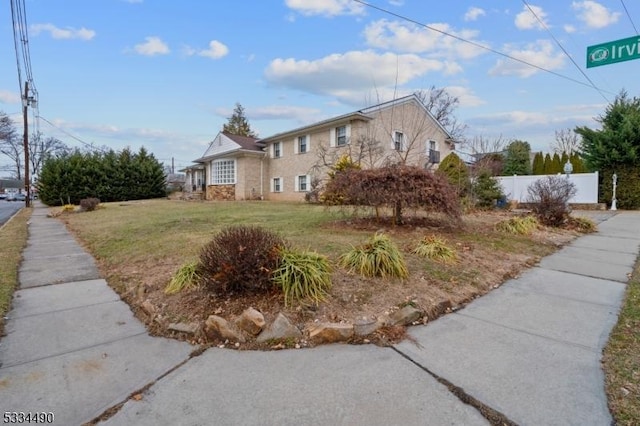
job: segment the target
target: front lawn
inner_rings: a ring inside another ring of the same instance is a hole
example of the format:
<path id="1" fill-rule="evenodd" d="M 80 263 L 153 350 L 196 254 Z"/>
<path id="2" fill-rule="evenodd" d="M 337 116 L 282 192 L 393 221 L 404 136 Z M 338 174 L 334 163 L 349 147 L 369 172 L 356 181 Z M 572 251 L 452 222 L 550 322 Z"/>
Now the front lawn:
<path id="1" fill-rule="evenodd" d="M 446 311 L 460 306 L 494 288 L 575 237 L 576 232 L 541 227 L 530 236 L 504 234 L 495 230 L 495 223 L 513 216 L 510 212 L 494 212 L 465 215 L 462 226 L 443 228 L 440 222 L 409 217 L 415 224 L 399 227 L 351 216 L 342 210 L 298 203 L 254 202 L 191 202 L 164 200 L 150 200 L 121 203 L 108 203 L 94 212 L 67 214 L 60 216 L 97 259 L 102 273 L 110 284 L 132 308 L 154 334 L 182 338 L 180 334 L 167 330 L 168 324 L 178 322 L 201 322 L 214 313 L 224 316 L 235 316 L 248 307 L 259 309 L 268 320 L 281 311 L 300 326 L 316 321 L 336 322 L 378 317 L 409 303 L 425 312 L 428 320 L 432 320 Z M 277 292 L 261 296 L 214 296 L 201 287 L 172 295 L 165 294 L 164 290 L 173 275 L 181 265 L 197 259 L 202 246 L 225 226 L 242 224 L 258 225 L 277 232 L 297 248 L 313 250 L 328 256 L 333 266 L 331 293 L 326 301 L 317 307 L 298 303 L 285 307 L 283 296 Z M 407 262 L 409 277 L 405 279 L 365 278 L 337 266 L 340 255 L 369 239 L 377 232 L 384 232 L 400 249 Z M 413 253 L 414 248 L 423 238 L 433 235 L 444 238 L 457 254 L 457 263 L 444 263 L 428 260 Z"/>

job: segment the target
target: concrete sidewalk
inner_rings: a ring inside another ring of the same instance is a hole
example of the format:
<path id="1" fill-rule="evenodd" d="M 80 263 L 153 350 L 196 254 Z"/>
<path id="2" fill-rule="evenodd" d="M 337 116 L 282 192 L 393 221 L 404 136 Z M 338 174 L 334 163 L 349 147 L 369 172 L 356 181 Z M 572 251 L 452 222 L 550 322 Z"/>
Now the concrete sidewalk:
<path id="1" fill-rule="evenodd" d="M 79 246 L 60 221 L 45 216 L 49 210 L 37 201 L 29 225 L 28 247 L 23 251 L 23 260 L 19 272 L 20 289 L 15 293 L 5 330 L 6 334 L 0 341 L 0 412 L 53 412 L 56 425 L 78 425 L 91 420 L 127 397 L 131 393 L 150 383 L 188 358 L 193 346 L 175 341 L 148 336 L 146 329 L 133 315 L 129 308 L 99 275 L 92 257 Z"/>
<path id="2" fill-rule="evenodd" d="M 20 272 L 21 289 L 17 293 L 7 326 L 8 335 L 0 341 L 0 408 L 4 411 L 54 411 L 57 424 L 72 425 L 88 422 L 148 384 L 140 400 L 129 399 L 104 425 L 255 425 L 259 424 L 348 425 L 480 425 L 496 419 L 523 425 L 610 425 L 599 359 L 610 330 L 615 323 L 626 283 L 640 246 L 640 213 L 601 214 L 598 233 L 580 238 L 520 276 L 462 309 L 424 326 L 410 328 L 412 338 L 390 349 L 373 346 L 332 345 L 303 350 L 259 352 L 211 348 L 199 356 L 188 359 L 192 347 L 184 343 L 150 337 L 124 304 L 95 273 L 93 261 L 56 221 L 45 217 L 46 210 L 40 206 L 34 211 L 25 259 Z M 461 399 L 475 401 L 474 406 L 463 403 Z"/>

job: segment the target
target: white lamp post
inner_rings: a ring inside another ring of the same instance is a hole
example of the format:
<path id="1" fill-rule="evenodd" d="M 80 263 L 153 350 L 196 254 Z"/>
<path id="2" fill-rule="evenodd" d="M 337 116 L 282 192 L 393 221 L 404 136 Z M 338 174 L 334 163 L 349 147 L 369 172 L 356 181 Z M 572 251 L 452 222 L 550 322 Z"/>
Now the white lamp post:
<path id="1" fill-rule="evenodd" d="M 567 158 L 567 161 L 564 166 L 564 172 L 566 175 L 567 179 L 569 179 L 569 175 L 572 173 L 573 169 L 573 167 L 569 160 Z"/>
<path id="2" fill-rule="evenodd" d="M 613 183 L 612 201 L 611 206 L 611 210 L 617 210 L 616 203 L 616 197 L 617 179 L 617 175 L 615 172 L 612 177 Z"/>

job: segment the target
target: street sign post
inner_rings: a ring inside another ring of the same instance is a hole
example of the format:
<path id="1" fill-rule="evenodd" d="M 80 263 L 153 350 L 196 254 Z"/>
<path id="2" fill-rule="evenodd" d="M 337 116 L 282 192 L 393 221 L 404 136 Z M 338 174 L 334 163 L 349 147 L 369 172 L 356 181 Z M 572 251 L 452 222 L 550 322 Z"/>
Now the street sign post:
<path id="1" fill-rule="evenodd" d="M 600 44 L 587 47 L 587 60 L 586 67 L 589 68 L 621 62 L 640 58 L 640 36 L 635 36 L 627 38 Z"/>

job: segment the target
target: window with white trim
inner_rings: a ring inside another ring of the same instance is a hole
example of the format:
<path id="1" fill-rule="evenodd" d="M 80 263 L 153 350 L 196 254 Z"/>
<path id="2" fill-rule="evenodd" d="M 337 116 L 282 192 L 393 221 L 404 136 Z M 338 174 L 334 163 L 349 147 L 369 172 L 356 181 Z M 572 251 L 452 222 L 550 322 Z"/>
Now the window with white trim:
<path id="1" fill-rule="evenodd" d="M 336 146 L 345 146 L 347 143 L 347 127 L 346 125 L 344 126 L 340 126 L 335 128 L 335 136 Z"/>
<path id="2" fill-rule="evenodd" d="M 427 151 L 433 151 L 437 150 L 437 145 L 435 140 L 429 140 L 428 143 Z"/>
<path id="3" fill-rule="evenodd" d="M 303 136 L 299 136 L 297 139 L 297 152 L 302 154 L 308 152 L 308 137 L 309 136 L 305 135 Z"/>
<path id="4" fill-rule="evenodd" d="M 309 189 L 309 180 L 310 180 L 308 175 L 298 175 L 300 176 L 296 176 L 296 191 L 303 192 L 307 192 Z"/>
<path id="5" fill-rule="evenodd" d="M 282 192 L 282 178 L 278 177 L 279 178 L 273 178 L 272 181 L 272 192 Z"/>
<path id="6" fill-rule="evenodd" d="M 393 140 L 394 144 L 394 148 L 395 150 L 400 152 L 405 150 L 404 141 L 404 135 L 402 132 L 396 131 L 394 133 L 394 138 Z"/>
<path id="7" fill-rule="evenodd" d="M 273 144 L 273 150 L 272 157 L 274 158 L 278 158 L 282 157 L 282 142 L 277 142 Z"/>
<path id="8" fill-rule="evenodd" d="M 214 160 L 211 164 L 211 168 L 212 184 L 216 185 L 229 184 L 236 184 L 235 160 L 231 159 L 222 159 L 220 160 Z"/>

